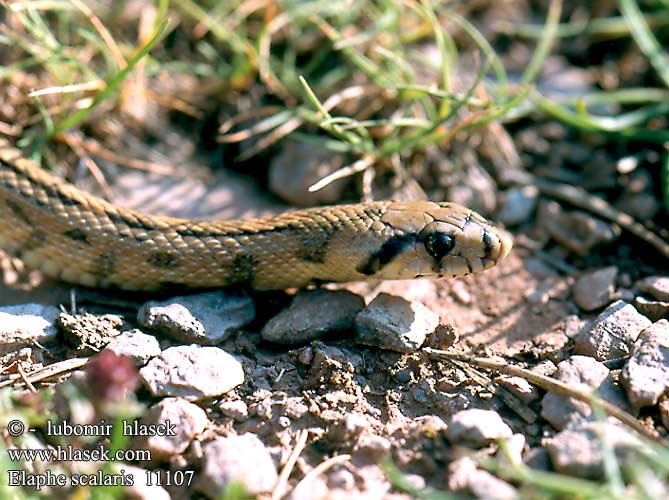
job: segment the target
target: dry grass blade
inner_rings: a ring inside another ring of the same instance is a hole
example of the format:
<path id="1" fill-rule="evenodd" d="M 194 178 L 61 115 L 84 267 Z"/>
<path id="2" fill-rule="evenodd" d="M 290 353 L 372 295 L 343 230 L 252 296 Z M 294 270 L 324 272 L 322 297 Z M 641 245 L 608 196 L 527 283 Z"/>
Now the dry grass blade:
<path id="1" fill-rule="evenodd" d="M 533 384 L 545 390 L 562 396 L 575 398 L 602 409 L 609 415 L 616 418 L 639 433 L 656 441 L 661 442 L 657 432 L 646 427 L 633 416 L 614 405 L 596 396 L 592 392 L 581 390 L 552 378 L 547 377 L 528 370 L 514 366 L 504 362 L 451 353 L 441 350 L 425 348 L 426 353 L 448 360 L 456 360 L 508 375 L 520 377 Z"/>

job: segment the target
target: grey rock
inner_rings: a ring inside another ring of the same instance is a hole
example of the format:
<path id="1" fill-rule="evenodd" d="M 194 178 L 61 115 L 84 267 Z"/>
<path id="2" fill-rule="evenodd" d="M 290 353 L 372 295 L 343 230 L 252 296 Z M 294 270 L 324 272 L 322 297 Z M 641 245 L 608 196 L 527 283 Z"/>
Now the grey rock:
<path id="1" fill-rule="evenodd" d="M 641 280 L 636 284 L 636 288 L 652 296 L 659 301 L 669 302 L 669 276 L 651 276 Z"/>
<path id="2" fill-rule="evenodd" d="M 578 307 L 586 311 L 592 311 L 608 304 L 613 296 L 615 282 L 619 269 L 615 266 L 610 266 L 598 270 L 587 272 L 580 276 L 576 281 L 573 288 L 573 298 Z"/>
<path id="3" fill-rule="evenodd" d="M 133 448 L 137 450 L 146 449 L 150 451 L 152 460 L 158 462 L 167 462 L 174 456 L 182 453 L 187 449 L 194 437 L 201 434 L 210 423 L 204 410 L 198 406 L 181 398 L 166 398 L 151 407 L 147 413 L 140 421 L 140 425 L 153 426 L 162 430 L 155 435 L 139 437 L 133 441 Z"/>
<path id="4" fill-rule="evenodd" d="M 204 347 L 195 345 L 171 347 L 162 352 L 160 356 L 154 358 L 144 367 L 139 372 L 140 378 L 154 396 L 175 396 L 182 397 L 190 401 L 195 401 L 217 396 L 224 394 L 244 382 L 244 372 L 240 363 L 232 356 L 223 350 L 215 347 Z"/>
<path id="5" fill-rule="evenodd" d="M 355 317 L 364 305 L 364 300 L 361 296 L 345 290 L 334 290 L 318 289 L 299 292 L 295 297 L 290 306 L 268 321 L 261 331 L 262 338 L 268 341 L 283 344 L 295 344 L 309 342 L 327 333 L 346 330 L 352 328 Z"/>
<path id="6" fill-rule="evenodd" d="M 31 303 L 19 305 L 0 307 L 0 352 L 4 353 L 17 350 L 34 342 L 45 343 L 55 339 L 57 332 L 54 323 L 60 312 L 56 307 Z"/>
<path id="7" fill-rule="evenodd" d="M 508 190 L 504 195 L 503 203 L 499 213 L 499 219 L 504 225 L 509 227 L 518 225 L 529 220 L 537 205 L 539 192 L 535 186 L 524 186 L 520 187 L 514 187 Z"/>
<path id="8" fill-rule="evenodd" d="M 505 500 L 509 500 L 519 498 L 515 489 L 509 484 L 486 471 L 478 469 L 472 459 L 468 457 L 463 457 L 451 462 L 448 467 L 448 484 L 449 490 L 460 493 L 468 493 L 473 495 L 477 498 Z"/>
<path id="9" fill-rule="evenodd" d="M 473 448 L 479 448 L 485 446 L 498 439 L 510 438 L 513 434 L 511 429 L 494 410 L 470 409 L 456 413 L 452 418 L 445 432 L 446 436 L 451 443 Z"/>
<path id="10" fill-rule="evenodd" d="M 143 366 L 152 358 L 160 355 L 161 351 L 159 342 L 154 336 L 146 334 L 137 329 L 124 332 L 110 340 L 105 349 L 111 351 L 120 356 L 127 356 L 132 358 L 137 366 Z"/>
<path id="11" fill-rule="evenodd" d="M 589 391 L 596 389 L 601 397 L 615 404 L 623 405 L 624 397 L 613 381 L 608 368 L 591 357 L 574 355 L 558 364 L 558 369 L 554 378 L 572 387 L 578 388 Z M 554 428 L 561 430 L 570 424 L 585 419 L 590 419 L 592 415 L 592 408 L 585 402 L 573 398 L 569 398 L 550 392 L 543 397 L 541 414 Z"/>
<path id="12" fill-rule="evenodd" d="M 184 342 L 192 342 L 208 345 L 218 344 L 252 321 L 255 316 L 255 310 L 253 302 L 247 294 L 237 291 L 222 290 L 194 295 L 177 297 L 161 302 L 148 302 L 141 307 L 138 313 L 138 321 L 140 325 Z"/>
<path id="13" fill-rule="evenodd" d="M 604 474 L 602 442 L 605 438 L 607 444 L 614 452 L 619 464 L 626 464 L 633 460 L 633 448 L 648 449 L 642 442 L 631 434 L 621 425 L 612 420 L 608 421 L 584 421 L 571 428 L 562 431 L 546 442 L 545 446 L 556 472 L 578 477 L 594 479 L 601 479 Z"/>
<path id="14" fill-rule="evenodd" d="M 196 489 L 209 498 L 215 499 L 220 497 L 231 483 L 236 482 L 240 483 L 248 494 L 255 495 L 271 491 L 275 484 L 278 476 L 275 465 L 268 451 L 256 435 L 247 433 L 242 435 L 233 435 L 226 437 L 219 437 L 203 446 L 204 464 Z"/>
<path id="15" fill-rule="evenodd" d="M 356 316 L 355 323 L 357 338 L 358 342 L 400 352 L 412 352 L 421 347 L 428 336 L 438 327 L 440 320 L 438 315 L 419 302 L 410 302 L 401 297 L 380 293 L 371 303 Z"/>
<path id="16" fill-rule="evenodd" d="M 599 361 L 603 361 L 625 357 L 629 355 L 633 344 L 640 332 L 650 325 L 651 321 L 636 310 L 633 305 L 620 300 L 607 307 L 594 321 L 591 326 L 581 331 L 576 339 L 574 353 L 593 357 Z"/>
<path id="17" fill-rule="evenodd" d="M 669 321 L 663 319 L 656 322 L 641 332 L 634 345 L 632 355 L 625 365 L 621 375 L 621 380 L 631 405 L 636 409 L 646 406 L 652 406 L 658 403 L 659 399 L 669 387 Z"/>
<path id="18" fill-rule="evenodd" d="M 311 144 L 292 141 L 286 141 L 282 151 L 270 161 L 269 178 L 270 190 L 279 197 L 293 205 L 308 206 L 339 202 L 342 192 L 350 182 L 350 178 L 339 179 L 319 190 L 310 193 L 308 188 L 324 177 L 342 167 L 346 161 L 344 155 L 334 153 L 328 149 Z"/>

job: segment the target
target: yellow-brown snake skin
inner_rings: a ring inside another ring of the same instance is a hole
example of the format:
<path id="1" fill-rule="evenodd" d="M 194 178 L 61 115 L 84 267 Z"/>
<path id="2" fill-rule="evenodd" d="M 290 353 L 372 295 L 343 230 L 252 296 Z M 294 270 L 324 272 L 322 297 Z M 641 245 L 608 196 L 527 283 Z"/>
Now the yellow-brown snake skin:
<path id="1" fill-rule="evenodd" d="M 115 287 L 128 290 L 154 290 L 171 286 L 188 287 L 218 287 L 239 284 L 262 290 L 304 287 L 313 283 L 380 279 L 455 276 L 478 272 L 492 267 L 510 251 L 512 242 L 509 236 L 472 211 L 454 203 L 421 201 L 405 202 L 382 201 L 364 204 L 332 206 L 289 212 L 277 216 L 247 220 L 197 221 L 149 215 L 121 208 L 86 193 L 46 172 L 0 138 L 0 247 L 23 260 L 25 264 L 59 280 L 94 287 Z"/>

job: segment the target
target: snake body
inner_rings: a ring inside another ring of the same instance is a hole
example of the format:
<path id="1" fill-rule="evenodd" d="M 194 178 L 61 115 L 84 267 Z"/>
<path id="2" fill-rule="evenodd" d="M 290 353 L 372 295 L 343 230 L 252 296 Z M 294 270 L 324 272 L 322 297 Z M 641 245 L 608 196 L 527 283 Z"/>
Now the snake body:
<path id="1" fill-rule="evenodd" d="M 260 290 L 298 288 L 314 283 L 351 281 L 369 279 L 396 279 L 463 275 L 488 269 L 508 253 L 512 245 L 510 237 L 474 212 L 455 203 L 422 201 L 402 202 L 386 201 L 305 209 L 269 217 L 245 220 L 199 221 L 150 215 L 121 208 L 84 192 L 47 172 L 21 155 L 5 141 L 0 140 L 0 248 L 21 259 L 28 266 L 56 279 L 92 287 L 114 287 L 129 290 L 153 290 L 168 287 L 217 287 L 241 284 Z"/>

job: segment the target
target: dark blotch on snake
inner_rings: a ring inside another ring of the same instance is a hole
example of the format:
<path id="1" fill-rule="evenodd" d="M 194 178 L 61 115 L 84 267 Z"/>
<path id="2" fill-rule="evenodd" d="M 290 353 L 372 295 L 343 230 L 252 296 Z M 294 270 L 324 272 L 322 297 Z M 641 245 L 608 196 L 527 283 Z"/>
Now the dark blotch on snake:
<path id="1" fill-rule="evenodd" d="M 253 255 L 247 254 L 237 255 L 231 265 L 230 272 L 228 276 L 228 284 L 233 284 L 252 283 L 255 277 L 255 272 L 257 261 Z"/>
<path id="2" fill-rule="evenodd" d="M 155 252 L 151 254 L 147 260 L 147 262 L 156 267 L 163 268 L 172 268 L 178 266 L 177 256 L 173 254 L 166 252 Z"/>
<path id="3" fill-rule="evenodd" d="M 63 235 L 73 240 L 82 242 L 86 244 L 90 245 L 86 233 L 79 228 L 74 228 L 74 229 L 64 232 Z"/>

